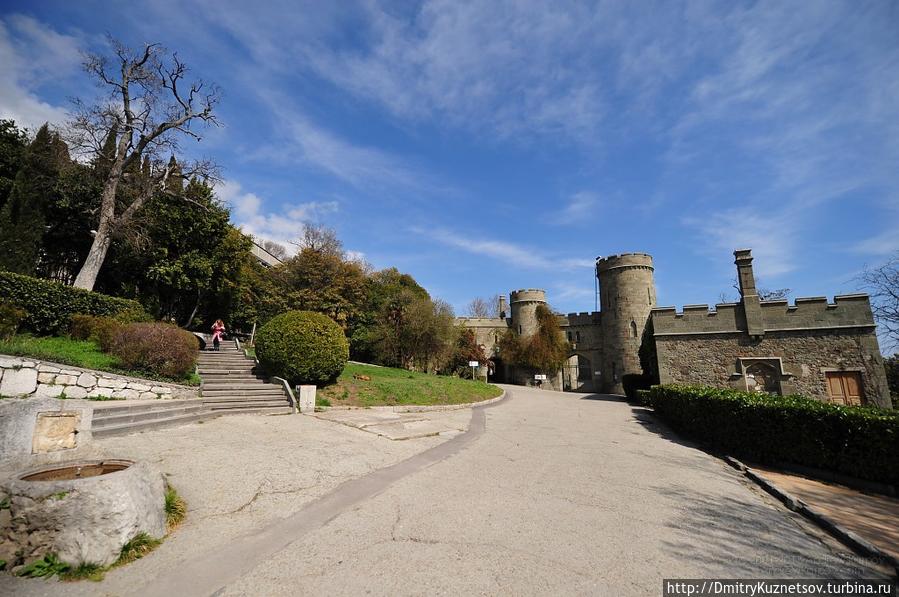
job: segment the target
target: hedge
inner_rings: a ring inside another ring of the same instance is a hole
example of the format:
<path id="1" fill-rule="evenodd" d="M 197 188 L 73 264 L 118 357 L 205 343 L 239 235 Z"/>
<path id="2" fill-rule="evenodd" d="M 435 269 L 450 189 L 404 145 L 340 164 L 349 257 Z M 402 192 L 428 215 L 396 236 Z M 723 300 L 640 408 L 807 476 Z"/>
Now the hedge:
<path id="1" fill-rule="evenodd" d="M 346 364 L 349 354 L 349 344 L 341 327 L 323 314 L 306 311 L 292 311 L 276 316 L 258 330 L 255 339 L 256 356 L 267 374 L 284 378 L 292 384 L 314 384 L 321 385 L 334 379 L 341 373 Z"/>
<path id="2" fill-rule="evenodd" d="M 53 335 L 67 330 L 72 316 L 76 314 L 84 314 L 98 316 L 113 316 L 123 321 L 139 321 L 149 319 L 142 306 L 136 301 L 114 297 L 69 286 L 62 283 L 30 277 L 0 270 L 0 301 L 24 310 L 27 314 L 23 321 L 23 326 L 38 335 Z"/>
<path id="3" fill-rule="evenodd" d="M 780 396 L 705 387 L 667 385 L 653 387 L 647 395 L 656 413 L 676 431 L 726 453 L 769 464 L 790 463 L 839 472 L 859 478 L 894 485 L 899 484 L 899 412 L 875 408 L 842 406 L 798 396 Z"/>
<path id="4" fill-rule="evenodd" d="M 144 371 L 177 379 L 184 377 L 195 368 L 198 353 L 196 336 L 174 325 L 163 323 L 132 323 L 114 328 L 110 352 L 119 358 L 120 363 L 128 369 Z"/>

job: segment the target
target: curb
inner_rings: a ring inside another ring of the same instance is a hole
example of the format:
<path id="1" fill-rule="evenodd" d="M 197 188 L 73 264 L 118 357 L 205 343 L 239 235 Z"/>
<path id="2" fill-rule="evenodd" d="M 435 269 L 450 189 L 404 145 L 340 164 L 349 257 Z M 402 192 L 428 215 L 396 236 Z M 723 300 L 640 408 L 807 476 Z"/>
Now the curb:
<path id="1" fill-rule="evenodd" d="M 724 457 L 725 462 L 742 473 L 779 500 L 790 510 L 801 514 L 825 530 L 853 550 L 867 557 L 879 559 L 892 565 L 899 577 L 899 559 L 883 551 L 878 547 L 852 532 L 842 527 L 828 516 L 782 489 L 736 459 L 730 456 Z"/>
<path id="2" fill-rule="evenodd" d="M 496 397 L 478 402 L 449 405 L 420 406 L 414 405 L 404 405 L 382 406 L 362 407 L 342 406 L 320 407 L 316 406 L 315 412 L 322 412 L 344 410 L 363 410 L 404 413 L 429 412 L 434 412 L 458 410 L 475 408 L 489 405 L 503 400 L 506 396 L 506 390 L 502 390 L 502 393 Z"/>

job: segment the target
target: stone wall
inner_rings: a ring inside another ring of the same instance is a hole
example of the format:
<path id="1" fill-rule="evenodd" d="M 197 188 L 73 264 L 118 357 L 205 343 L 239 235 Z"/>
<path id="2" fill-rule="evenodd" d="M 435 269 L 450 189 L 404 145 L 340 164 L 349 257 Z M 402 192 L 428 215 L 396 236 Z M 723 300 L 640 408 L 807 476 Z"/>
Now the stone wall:
<path id="1" fill-rule="evenodd" d="M 746 390 L 747 386 L 742 364 L 748 359 L 760 359 L 779 364 L 781 394 L 794 393 L 821 400 L 829 400 L 824 371 L 843 370 L 860 372 L 868 403 L 885 408 L 892 408 L 876 337 L 873 333 L 864 329 L 816 330 L 769 332 L 756 340 L 744 333 L 729 333 L 686 335 L 656 336 L 656 345 L 661 383 L 678 383 L 717 386 Z"/>
<path id="2" fill-rule="evenodd" d="M 123 376 L 21 357 L 0 355 L 0 396 L 15 397 L 87 398 L 146 399 L 198 398 L 199 394 L 198 388 Z"/>

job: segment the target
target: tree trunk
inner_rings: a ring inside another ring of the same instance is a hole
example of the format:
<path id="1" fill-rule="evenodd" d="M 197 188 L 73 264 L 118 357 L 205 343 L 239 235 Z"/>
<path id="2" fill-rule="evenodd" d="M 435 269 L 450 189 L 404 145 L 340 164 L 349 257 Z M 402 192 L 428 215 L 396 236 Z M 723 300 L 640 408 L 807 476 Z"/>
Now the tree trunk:
<path id="1" fill-rule="evenodd" d="M 104 262 L 106 255 L 111 243 L 111 231 L 108 225 L 101 223 L 94 239 L 87 257 L 76 278 L 73 286 L 87 290 L 93 290 L 98 274 Z"/>
<path id="2" fill-rule="evenodd" d="M 197 299 L 194 306 L 193 310 L 188 318 L 182 327 L 189 328 L 189 327 L 195 316 L 201 303 L 202 293 L 201 289 L 197 289 Z"/>

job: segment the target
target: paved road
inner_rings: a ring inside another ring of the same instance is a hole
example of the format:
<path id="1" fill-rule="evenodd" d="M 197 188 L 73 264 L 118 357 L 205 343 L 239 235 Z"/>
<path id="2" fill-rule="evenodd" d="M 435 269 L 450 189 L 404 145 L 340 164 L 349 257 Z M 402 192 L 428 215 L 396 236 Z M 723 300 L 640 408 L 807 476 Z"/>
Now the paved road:
<path id="1" fill-rule="evenodd" d="M 509 387 L 510 398 L 493 406 L 474 410 L 467 431 L 445 442 L 435 438 L 394 442 L 341 425 L 303 417 L 297 438 L 322 437 L 352 458 L 344 445 L 353 445 L 361 457 L 373 449 L 384 450 L 381 467 L 311 496 L 279 489 L 291 480 L 272 476 L 265 490 L 282 501 L 269 503 L 255 497 L 225 518 L 242 530 L 208 532 L 209 519 L 183 530 L 147 558 L 114 572 L 100 585 L 29 584 L 30 594 L 179 595 L 494 595 L 660 595 L 661 578 L 872 577 L 880 573 L 780 505 L 720 461 L 673 438 L 647 414 L 616 399 Z M 189 454 L 162 462 L 170 468 L 197 458 Z M 172 431 L 168 442 L 182 441 L 183 432 Z M 262 515 L 280 506 L 282 518 Z"/>
<path id="2" fill-rule="evenodd" d="M 511 400 L 475 413 L 469 434 L 479 434 L 478 416 L 485 418 L 486 431 L 453 454 L 412 472 L 258 563 L 250 572 L 227 584 L 221 595 L 313 594 L 317 595 L 518 594 L 658 595 L 664 577 L 803 577 L 871 576 L 871 569 L 751 485 L 722 462 L 672 438 L 646 414 L 616 399 L 510 388 Z"/>

